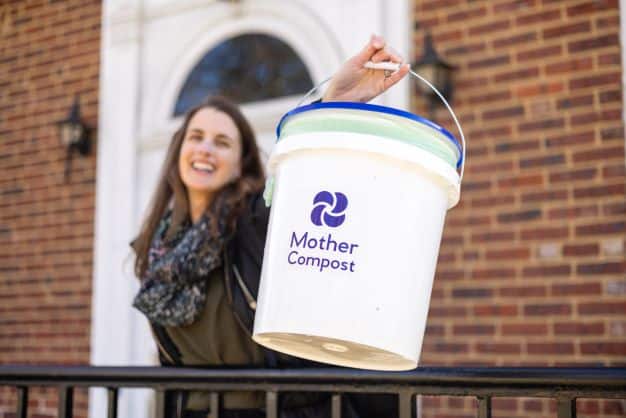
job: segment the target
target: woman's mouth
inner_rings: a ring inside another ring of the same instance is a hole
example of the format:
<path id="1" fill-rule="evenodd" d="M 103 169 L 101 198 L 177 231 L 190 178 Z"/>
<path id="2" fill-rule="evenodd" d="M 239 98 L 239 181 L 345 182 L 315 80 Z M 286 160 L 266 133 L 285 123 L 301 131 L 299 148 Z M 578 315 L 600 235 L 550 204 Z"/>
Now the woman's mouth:
<path id="1" fill-rule="evenodd" d="M 210 163 L 195 161 L 191 163 L 191 166 L 194 170 L 199 171 L 206 173 L 211 173 L 215 171 L 215 165 L 214 165 Z"/>

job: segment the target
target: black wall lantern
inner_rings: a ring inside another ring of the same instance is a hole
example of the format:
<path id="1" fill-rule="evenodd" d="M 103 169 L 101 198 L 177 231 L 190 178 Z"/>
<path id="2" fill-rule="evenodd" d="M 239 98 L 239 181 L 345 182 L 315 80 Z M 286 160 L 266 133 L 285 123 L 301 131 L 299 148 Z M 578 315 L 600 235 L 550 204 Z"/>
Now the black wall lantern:
<path id="1" fill-rule="evenodd" d="M 67 154 L 65 170 L 65 178 L 68 179 L 71 165 L 72 153 L 77 152 L 81 155 L 85 156 L 89 154 L 91 144 L 89 137 L 90 129 L 87 125 L 83 123 L 80 116 L 79 97 L 76 96 L 68 117 L 64 120 L 57 123 L 61 144 L 67 148 Z"/>
<path id="2" fill-rule="evenodd" d="M 453 95 L 453 89 L 452 74 L 456 67 L 444 61 L 436 52 L 430 32 L 427 32 L 424 37 L 423 54 L 412 66 L 416 72 L 433 84 L 446 99 L 448 102 L 452 101 Z M 432 119 L 436 106 L 443 104 L 440 98 L 424 83 L 420 81 L 418 84 L 418 88 L 426 98 L 428 102 L 430 114 Z"/>

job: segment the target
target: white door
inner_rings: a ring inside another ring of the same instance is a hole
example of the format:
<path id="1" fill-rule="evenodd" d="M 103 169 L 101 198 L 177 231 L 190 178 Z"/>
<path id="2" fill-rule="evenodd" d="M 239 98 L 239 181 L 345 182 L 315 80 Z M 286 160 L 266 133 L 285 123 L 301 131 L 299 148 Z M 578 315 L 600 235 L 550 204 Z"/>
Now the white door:
<path id="1" fill-rule="evenodd" d="M 173 116 L 173 110 L 185 81 L 196 64 L 205 54 L 225 40 L 250 33 L 264 33 L 289 45 L 305 65 L 314 85 L 330 76 L 346 58 L 360 50 L 373 32 L 384 35 L 390 45 L 408 58 L 410 54 L 411 1 L 407 0 L 318 0 L 314 2 L 301 0 L 240 0 L 236 1 L 160 0 L 106 0 L 103 5 L 96 218 L 91 359 L 94 365 L 148 365 L 156 363 L 156 353 L 145 319 L 131 308 L 132 298 L 138 287 L 132 273 L 132 258 L 128 244 L 136 233 L 151 195 L 169 139 L 182 120 Z M 294 95 L 244 104 L 241 109 L 251 121 L 263 150 L 268 154 L 275 139 L 274 130 L 280 116 L 297 105 L 300 95 Z M 137 418 L 151 416 L 150 393 L 145 391 L 123 391 L 120 400 L 120 416 Z M 376 101 L 382 104 L 407 109 L 409 101 L 409 81 L 404 81 Z M 106 397 L 103 391 L 93 389 L 90 399 L 90 418 L 106 415 Z"/>

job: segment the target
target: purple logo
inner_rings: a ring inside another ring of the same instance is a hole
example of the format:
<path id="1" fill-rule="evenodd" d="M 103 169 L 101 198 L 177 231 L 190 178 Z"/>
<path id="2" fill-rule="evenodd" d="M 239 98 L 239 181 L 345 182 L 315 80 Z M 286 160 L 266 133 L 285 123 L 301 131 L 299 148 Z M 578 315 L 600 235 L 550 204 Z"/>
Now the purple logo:
<path id="1" fill-rule="evenodd" d="M 348 204 L 348 200 L 345 194 L 339 192 L 333 193 L 326 191 L 320 191 L 315 197 L 313 202 L 314 206 L 311 215 L 311 221 L 318 226 L 339 227 L 345 220 L 345 215 L 344 213 Z"/>

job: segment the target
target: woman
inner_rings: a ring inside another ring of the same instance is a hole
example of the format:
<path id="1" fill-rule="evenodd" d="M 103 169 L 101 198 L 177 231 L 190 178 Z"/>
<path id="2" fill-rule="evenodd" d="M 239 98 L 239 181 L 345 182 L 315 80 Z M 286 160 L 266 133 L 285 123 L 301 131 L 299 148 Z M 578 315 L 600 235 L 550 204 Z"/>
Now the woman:
<path id="1" fill-rule="evenodd" d="M 188 112 L 181 127 L 172 138 L 153 200 L 139 234 L 132 244 L 136 254 L 135 271 L 142 284 L 133 304 L 149 319 L 159 350 L 160 361 L 164 365 L 227 367 L 308 367 L 316 364 L 262 348 L 251 340 L 251 333 L 269 212 L 261 197 L 264 180 L 262 165 L 252 129 L 237 107 L 223 98 L 211 98 Z M 373 36 L 361 52 L 346 62 L 334 77 L 323 101 L 368 101 L 398 82 L 408 71 L 408 64 L 392 74 L 362 68 L 366 61 L 391 61 L 401 63 L 402 59 L 387 47 L 381 37 Z M 281 416 L 286 417 L 320 417 L 328 415 L 328 403 L 323 395 L 292 394 L 281 398 Z M 241 418 L 264 416 L 262 393 L 223 393 L 221 416 Z M 177 398 L 176 409 L 167 416 L 188 417 L 205 417 L 210 405 L 208 393 L 186 392 Z M 346 416 L 359 416 L 347 403 Z"/>

